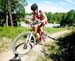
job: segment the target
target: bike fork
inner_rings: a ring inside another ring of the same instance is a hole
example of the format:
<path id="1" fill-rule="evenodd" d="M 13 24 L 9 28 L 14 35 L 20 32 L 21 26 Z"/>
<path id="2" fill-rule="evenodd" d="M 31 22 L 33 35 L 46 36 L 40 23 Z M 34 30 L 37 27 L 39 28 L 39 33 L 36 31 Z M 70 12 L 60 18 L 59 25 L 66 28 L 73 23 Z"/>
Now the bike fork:
<path id="1" fill-rule="evenodd" d="M 25 42 L 24 43 L 24 47 L 22 48 L 26 49 L 27 47 L 27 45 L 30 40 L 30 35 L 28 35 Z"/>

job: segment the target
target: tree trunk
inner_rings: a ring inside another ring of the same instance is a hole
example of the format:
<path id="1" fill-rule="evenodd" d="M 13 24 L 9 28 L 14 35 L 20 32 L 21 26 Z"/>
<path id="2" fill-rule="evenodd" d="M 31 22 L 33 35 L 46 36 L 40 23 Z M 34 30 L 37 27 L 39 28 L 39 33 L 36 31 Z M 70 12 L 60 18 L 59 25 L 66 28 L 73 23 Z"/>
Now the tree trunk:
<path id="1" fill-rule="evenodd" d="M 11 22 L 11 26 L 13 26 L 13 23 L 12 16 L 10 4 L 10 0 L 8 0 L 8 8 L 10 20 Z"/>
<path id="2" fill-rule="evenodd" d="M 8 15 L 6 15 L 6 26 L 8 26 Z"/>

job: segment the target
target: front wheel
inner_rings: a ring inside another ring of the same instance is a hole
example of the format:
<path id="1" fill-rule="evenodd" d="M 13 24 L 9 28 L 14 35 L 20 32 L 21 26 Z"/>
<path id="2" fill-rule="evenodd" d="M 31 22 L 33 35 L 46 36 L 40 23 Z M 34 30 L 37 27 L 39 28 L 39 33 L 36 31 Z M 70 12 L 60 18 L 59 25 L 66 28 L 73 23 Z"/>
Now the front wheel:
<path id="1" fill-rule="evenodd" d="M 22 33 L 18 35 L 14 40 L 12 48 L 14 54 L 23 55 L 24 55 L 31 51 L 32 45 L 34 45 L 36 41 L 35 40 L 35 36 L 34 38 L 31 34 L 33 33 Z M 33 39 L 32 40 L 32 38 L 33 38 Z M 32 42 L 32 43 L 31 44 L 31 42 Z"/>

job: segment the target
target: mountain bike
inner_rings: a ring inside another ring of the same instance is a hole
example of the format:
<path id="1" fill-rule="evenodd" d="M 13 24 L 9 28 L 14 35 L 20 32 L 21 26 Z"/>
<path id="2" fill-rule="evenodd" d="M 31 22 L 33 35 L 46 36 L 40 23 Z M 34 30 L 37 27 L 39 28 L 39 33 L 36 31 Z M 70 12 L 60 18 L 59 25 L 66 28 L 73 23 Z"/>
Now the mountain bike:
<path id="1" fill-rule="evenodd" d="M 20 34 L 14 39 L 14 41 L 12 46 L 12 50 L 16 58 L 18 55 L 19 57 L 24 55 L 30 52 L 34 46 L 35 46 L 37 42 L 35 34 L 32 32 L 24 32 Z M 54 40 L 57 40 L 55 38 L 51 37 L 44 32 L 41 34 L 41 41 L 45 41 L 44 37 L 45 38 L 47 37 Z M 41 24 L 41 22 L 37 21 L 33 23 L 29 23 L 31 27 L 33 27 L 37 25 L 35 24 Z"/>

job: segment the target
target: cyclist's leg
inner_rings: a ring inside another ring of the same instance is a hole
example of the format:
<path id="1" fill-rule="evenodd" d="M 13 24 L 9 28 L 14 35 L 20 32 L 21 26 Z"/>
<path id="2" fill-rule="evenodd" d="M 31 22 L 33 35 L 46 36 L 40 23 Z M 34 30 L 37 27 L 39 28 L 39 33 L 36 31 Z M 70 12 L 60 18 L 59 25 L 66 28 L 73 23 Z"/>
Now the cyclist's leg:
<path id="1" fill-rule="evenodd" d="M 43 27 L 42 25 L 40 28 L 40 35 L 44 32 Z"/>
<path id="2" fill-rule="evenodd" d="M 45 36 L 44 38 L 43 34 L 45 31 L 43 29 L 44 24 L 40 24 L 38 28 L 39 28 L 39 33 L 41 38 L 44 39 L 45 42 Z"/>
<path id="3" fill-rule="evenodd" d="M 46 23 L 47 22 L 41 23 L 39 26 L 38 24 L 37 31 L 39 34 L 38 36 L 41 40 L 42 33 L 44 33 L 43 27 Z M 43 39 L 45 39 L 44 37 Z"/>
<path id="4" fill-rule="evenodd" d="M 36 34 L 37 36 L 37 40 L 40 41 L 41 41 L 41 34 L 43 31 L 42 26 L 38 25 L 37 28 L 37 34 Z"/>
<path id="5" fill-rule="evenodd" d="M 43 27 L 45 25 L 41 24 L 37 27 L 39 28 L 39 33 L 40 35 L 44 32 Z"/>
<path id="6" fill-rule="evenodd" d="M 43 29 L 43 26 L 49 22 L 46 20 L 44 21 L 39 25 L 40 31 L 41 29 L 40 34 L 41 34 L 45 32 Z"/>
<path id="7" fill-rule="evenodd" d="M 37 34 L 37 27 L 33 27 L 32 30 L 35 35 Z"/>
<path id="8" fill-rule="evenodd" d="M 40 41 L 40 37 L 38 25 L 37 26 L 32 28 L 33 33 L 35 34 L 37 42 L 38 41 Z"/>
<path id="9" fill-rule="evenodd" d="M 36 37 L 37 41 L 41 41 L 41 38 L 39 33 L 36 33 L 36 34 L 37 39 Z"/>

